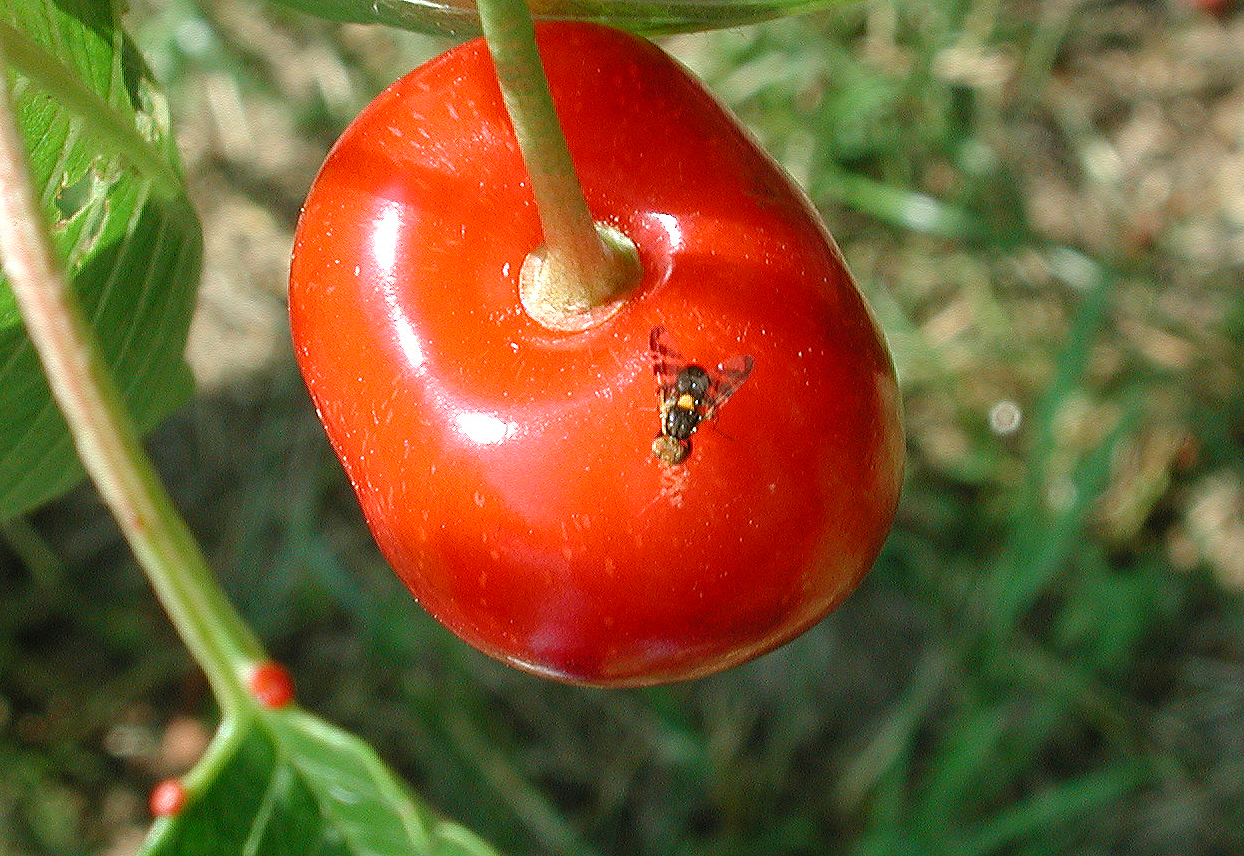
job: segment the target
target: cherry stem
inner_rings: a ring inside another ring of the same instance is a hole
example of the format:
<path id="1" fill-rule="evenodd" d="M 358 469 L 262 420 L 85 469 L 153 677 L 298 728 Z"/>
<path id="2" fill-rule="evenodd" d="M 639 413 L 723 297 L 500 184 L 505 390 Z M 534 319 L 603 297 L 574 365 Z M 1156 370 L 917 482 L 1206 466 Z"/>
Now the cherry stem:
<path id="1" fill-rule="evenodd" d="M 634 245 L 618 231 L 596 223 L 588 209 L 553 103 L 536 42 L 534 23 L 526 0 L 477 0 L 481 26 L 491 55 L 503 97 L 531 183 L 543 229 L 545 246 L 532 252 L 523 268 L 521 292 L 525 308 L 540 323 L 559 329 L 582 329 L 613 313 L 607 308 L 639 281 L 640 269 Z"/>
<path id="2" fill-rule="evenodd" d="M 202 552 L 165 491 L 141 442 L 48 236 L 43 214 L 36 204 L 29 165 L 17 125 L 6 74 L 0 73 L 0 262 L 46 374 L 52 393 L 66 418 L 84 466 L 111 511 L 181 637 L 205 673 L 226 718 L 251 706 L 243 675 L 246 664 L 266 659 L 258 640 L 229 603 L 212 576 Z M 4 68 L 5 41 L 0 37 L 0 69 Z"/>

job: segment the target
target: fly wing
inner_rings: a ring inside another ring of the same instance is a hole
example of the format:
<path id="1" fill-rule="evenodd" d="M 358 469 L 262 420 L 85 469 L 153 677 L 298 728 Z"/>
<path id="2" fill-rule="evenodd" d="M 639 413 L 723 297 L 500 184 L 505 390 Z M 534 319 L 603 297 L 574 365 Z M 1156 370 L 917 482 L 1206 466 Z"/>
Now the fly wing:
<path id="1" fill-rule="evenodd" d="M 710 385 L 706 399 L 705 419 L 714 418 L 717 412 L 729 397 L 738 389 L 751 373 L 755 360 L 749 355 L 736 355 L 718 365 L 715 371 L 710 372 Z"/>
<path id="2" fill-rule="evenodd" d="M 687 366 L 687 362 L 678 351 L 672 335 L 662 326 L 657 326 L 652 329 L 650 336 L 650 349 L 649 353 L 660 396 L 663 401 L 672 393 L 679 374 Z"/>

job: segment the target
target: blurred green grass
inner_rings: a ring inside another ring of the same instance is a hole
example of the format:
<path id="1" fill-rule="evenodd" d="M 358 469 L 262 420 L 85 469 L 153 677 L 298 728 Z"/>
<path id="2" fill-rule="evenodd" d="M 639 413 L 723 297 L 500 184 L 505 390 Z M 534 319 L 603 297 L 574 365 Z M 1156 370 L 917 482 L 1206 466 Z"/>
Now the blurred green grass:
<path id="1" fill-rule="evenodd" d="M 1230 854 L 1244 852 L 1244 297 L 1244 19 L 1208 20 L 1173 2 L 870 1 L 819 16 L 666 41 L 749 125 L 821 207 L 891 340 L 903 385 L 912 460 L 897 525 L 876 568 L 849 603 L 801 639 L 749 665 L 703 681 L 652 690 L 609 692 L 560 687 L 507 669 L 462 646 L 417 609 L 380 561 L 303 392 L 283 337 L 283 264 L 299 200 L 335 133 L 382 85 L 444 44 L 378 29 L 330 26 L 242 1 L 134 3 L 131 24 L 169 91 L 208 235 L 204 311 L 192 352 L 204 392 L 151 440 L 162 470 L 235 601 L 293 671 L 305 704 L 366 737 L 435 805 L 513 854 L 1107 854 Z M 4 530 L 0 589 L 0 854 L 124 854 L 141 835 L 146 787 L 180 763 L 172 737 L 212 717 L 210 699 L 92 493 L 85 489 Z"/>

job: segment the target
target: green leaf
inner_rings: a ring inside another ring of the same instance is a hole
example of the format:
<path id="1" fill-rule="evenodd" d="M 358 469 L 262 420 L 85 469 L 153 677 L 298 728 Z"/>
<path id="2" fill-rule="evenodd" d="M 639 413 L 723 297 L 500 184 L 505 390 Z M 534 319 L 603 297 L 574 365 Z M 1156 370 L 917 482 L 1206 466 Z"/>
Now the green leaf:
<path id="1" fill-rule="evenodd" d="M 606 24 L 648 35 L 728 28 L 840 4 L 844 0 L 532 0 L 531 7 L 535 19 L 583 20 Z M 478 35 L 479 25 L 474 2 L 470 0 L 279 0 L 284 4 L 309 14 L 334 20 L 361 23 L 378 23 L 422 32 L 453 36 Z"/>
<path id="2" fill-rule="evenodd" d="M 295 707 L 274 711 L 262 711 L 242 722 L 225 722 L 207 754 L 185 781 L 189 799 L 179 815 L 156 821 L 140 856 L 359 856 L 496 856 L 493 849 L 464 828 L 437 817 L 416 801 L 370 748 L 355 737 Z"/>
<path id="3" fill-rule="evenodd" d="M 0 9 L 0 38 L 4 44 L 19 127 L 26 143 L 37 193 L 55 246 L 137 425 L 146 431 L 187 399 L 193 384 L 182 356 L 194 301 L 202 254 L 201 230 L 184 190 L 164 97 L 119 22 L 116 7 L 100 0 L 7 0 Z M 52 398 L 6 281 L 0 277 L 0 519 L 14 517 L 73 486 L 83 476 L 67 428 Z"/>

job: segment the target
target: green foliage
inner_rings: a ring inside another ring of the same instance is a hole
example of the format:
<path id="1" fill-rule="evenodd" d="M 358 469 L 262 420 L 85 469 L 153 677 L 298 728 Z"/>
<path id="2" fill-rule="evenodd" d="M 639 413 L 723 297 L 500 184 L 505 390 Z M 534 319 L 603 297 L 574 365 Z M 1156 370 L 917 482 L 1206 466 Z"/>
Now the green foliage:
<path id="1" fill-rule="evenodd" d="M 295 708 L 259 712 L 242 722 L 227 722 L 187 783 L 192 795 L 180 814 L 157 822 L 143 851 L 144 856 L 189 856 L 193 854 L 263 853 L 267 856 L 322 854 L 337 856 L 387 856 L 394 853 L 435 856 L 491 856 L 493 851 L 463 828 L 439 820 L 414 801 L 370 748 L 351 736 Z"/>
<path id="2" fill-rule="evenodd" d="M 536 19 L 572 19 L 593 21 L 647 34 L 695 31 L 737 26 L 798 13 L 838 3 L 844 0 L 537 0 L 530 5 Z M 437 0 L 415 3 L 404 0 L 279 0 L 285 4 L 304 12 L 332 20 L 381 24 L 428 33 L 454 36 L 475 35 L 480 30 L 473 0 Z"/>
<path id="3" fill-rule="evenodd" d="M 192 384 L 182 356 L 200 268 L 202 234 L 183 188 L 164 96 L 119 25 L 112 5 L 92 0 L 10 0 L 0 12 L 0 36 L 12 67 L 2 71 L 13 76 L 18 125 L 27 142 L 36 188 L 57 248 L 136 422 L 147 430 L 188 398 Z M 0 518 L 11 518 L 70 488 L 82 475 L 67 429 L 50 393 L 5 281 L 0 280 Z"/>

